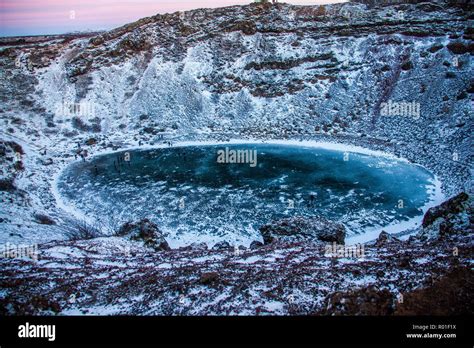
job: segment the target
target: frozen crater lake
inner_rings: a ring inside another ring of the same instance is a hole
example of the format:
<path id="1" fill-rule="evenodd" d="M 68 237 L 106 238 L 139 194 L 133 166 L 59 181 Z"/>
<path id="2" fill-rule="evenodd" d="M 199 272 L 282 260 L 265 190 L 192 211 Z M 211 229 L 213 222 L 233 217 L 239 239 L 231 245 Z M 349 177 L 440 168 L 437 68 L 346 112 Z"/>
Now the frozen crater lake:
<path id="1" fill-rule="evenodd" d="M 266 143 L 230 143 L 232 144 L 179 146 L 131 150 L 100 155 L 85 161 L 76 161 L 65 169 L 57 179 L 57 189 L 63 203 L 93 221 L 118 224 L 147 217 L 158 224 L 172 246 L 204 241 L 211 244 L 222 240 L 247 245 L 253 240 L 261 240 L 258 228 L 270 221 L 292 216 L 321 216 L 345 224 L 349 235 L 360 235 L 391 225 L 402 224 L 421 216 L 426 208 L 434 199 L 436 188 L 434 176 L 423 168 L 394 158 L 310 146 Z"/>

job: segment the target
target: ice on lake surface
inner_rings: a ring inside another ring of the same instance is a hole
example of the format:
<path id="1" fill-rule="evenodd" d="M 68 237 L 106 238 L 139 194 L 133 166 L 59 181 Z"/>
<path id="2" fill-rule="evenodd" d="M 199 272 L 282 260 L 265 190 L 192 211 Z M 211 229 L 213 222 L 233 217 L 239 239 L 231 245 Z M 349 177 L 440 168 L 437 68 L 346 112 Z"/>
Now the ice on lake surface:
<path id="1" fill-rule="evenodd" d="M 63 199 L 90 218 L 98 221 L 119 223 L 147 217 L 155 221 L 171 240 L 178 241 L 214 241 L 227 240 L 233 243 L 248 243 L 252 240 L 259 239 L 258 228 L 265 223 L 285 217 L 322 215 L 329 219 L 344 223 L 351 234 L 360 234 L 367 230 L 407 220 L 422 214 L 421 208 L 429 202 L 434 191 L 433 176 L 423 168 L 390 158 L 301 146 L 266 144 L 221 144 L 162 148 L 113 153 L 95 157 L 88 162 L 76 162 L 65 169 L 58 182 L 58 189 Z M 257 163 L 218 163 L 218 151 L 227 148 L 229 153 L 233 150 L 257 150 Z"/>

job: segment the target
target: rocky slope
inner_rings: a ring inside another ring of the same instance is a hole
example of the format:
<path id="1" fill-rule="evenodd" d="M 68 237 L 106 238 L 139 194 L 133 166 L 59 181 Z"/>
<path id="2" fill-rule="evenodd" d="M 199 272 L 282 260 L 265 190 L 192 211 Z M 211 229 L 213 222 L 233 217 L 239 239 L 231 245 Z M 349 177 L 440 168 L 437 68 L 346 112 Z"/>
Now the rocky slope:
<path id="1" fill-rule="evenodd" d="M 103 150 L 183 140 L 225 140 L 230 138 L 323 140 L 357 145 L 393 153 L 425 166 L 441 178 L 444 193 L 449 197 L 462 191 L 472 194 L 472 101 L 474 90 L 471 58 L 473 51 L 472 4 L 457 5 L 440 1 L 432 3 L 402 4 L 390 6 L 377 6 L 354 3 L 323 6 L 255 5 L 200 10 L 153 16 L 111 31 L 92 36 L 43 38 L 39 40 L 1 40 L 0 51 L 0 160 L 2 167 L 0 186 L 0 243 L 41 243 L 65 239 L 64 226 L 70 223 L 71 212 L 56 200 L 52 178 L 85 148 L 89 155 Z M 231 251 L 140 252 L 127 264 L 122 255 L 106 253 L 94 258 L 91 251 L 105 243 L 108 249 L 122 240 L 57 242 L 42 246 L 44 262 L 54 264 L 57 280 L 44 288 L 38 283 L 36 291 L 65 309 L 63 294 L 58 292 L 67 282 L 88 283 L 91 295 L 74 308 L 108 305 L 119 276 L 124 292 L 133 271 L 140 272 L 147 267 L 149 279 L 160 279 L 163 271 L 171 285 L 158 284 L 151 294 L 172 293 L 168 286 L 176 286 L 176 297 L 184 283 L 197 281 L 193 293 L 207 289 L 202 298 L 203 305 L 185 313 L 255 313 L 260 306 L 264 312 L 291 313 L 280 304 L 268 307 L 262 303 L 238 304 L 243 295 L 236 279 L 253 279 L 261 302 L 267 285 L 276 279 L 264 269 L 278 267 L 288 270 L 276 276 L 281 287 L 280 299 L 293 294 L 285 277 L 292 270 L 323 275 L 330 261 L 324 258 L 303 263 L 317 249 L 306 243 L 289 246 L 271 245 L 246 253 L 256 261 L 246 264 L 246 258 L 232 256 Z M 364 274 L 349 284 L 330 280 L 321 296 L 371 283 L 365 276 L 373 263 L 389 275 L 394 266 L 398 276 L 384 283 L 372 278 L 374 285 L 402 283 L 403 291 L 411 291 L 425 282 L 430 270 L 415 271 L 417 281 L 406 280 L 401 269 L 388 263 L 398 255 L 399 246 L 386 253 L 371 254 L 364 264 L 353 263 Z M 8 278 L 20 288 L 23 280 L 43 279 L 52 269 L 5 258 L 2 262 L 3 288 L 11 287 Z M 407 246 L 409 254 L 428 258 L 430 267 L 446 269 L 450 265 L 449 256 L 443 259 L 445 244 L 428 247 L 421 241 L 413 247 Z M 144 313 L 166 313 L 176 313 L 178 307 L 157 302 L 144 306 L 138 296 L 136 306 L 111 312 Z M 420 114 L 389 116 L 382 112 L 384 102 L 418 103 Z M 222 293 L 232 294 L 234 307 L 212 302 L 214 286 Z M 11 291 L 2 290 L 1 295 L 16 304 L 33 294 L 26 290 L 14 300 Z M 299 312 L 321 312 L 322 297 L 318 297 Z M 61 276 L 73 265 L 83 270 L 66 281 Z M 337 271 L 350 273 L 355 270 L 340 262 Z M 178 268 L 157 265 L 171 264 L 183 257 L 185 262 Z M 111 293 L 95 294 L 93 289 L 109 286 Z M 200 284 L 198 269 L 211 274 Z M 296 282 L 302 290 L 308 280 L 302 275 Z M 456 242 L 463 246 L 471 244 L 469 235 Z M 103 275 L 87 282 L 90 272 Z M 460 223 L 455 219 L 446 223 L 448 227 Z M 260 259 L 265 266 L 258 275 Z M 126 268 L 114 264 L 119 258 Z M 227 270 L 219 268 L 223 264 L 230 265 Z M 64 247 L 65 254 L 55 252 Z"/>
<path id="2" fill-rule="evenodd" d="M 37 252 L 37 261 L 29 258 L 1 260 L 0 283 L 0 315 L 18 314 L 45 315 L 63 314 L 154 315 L 360 315 L 433 315 L 472 314 L 473 274 L 471 267 L 473 248 L 472 240 L 474 221 L 472 199 L 460 196 L 435 209 L 441 215 L 423 228 L 420 235 L 401 241 L 383 232 L 376 241 L 367 244 L 355 252 L 316 241 L 290 242 L 274 241 L 268 245 L 247 249 L 218 248 L 208 249 L 206 245 L 196 245 L 180 249 L 159 251 L 144 244 L 117 237 L 75 241 L 53 242 L 42 245 Z M 455 218 L 472 227 L 462 230 L 439 227 Z"/>

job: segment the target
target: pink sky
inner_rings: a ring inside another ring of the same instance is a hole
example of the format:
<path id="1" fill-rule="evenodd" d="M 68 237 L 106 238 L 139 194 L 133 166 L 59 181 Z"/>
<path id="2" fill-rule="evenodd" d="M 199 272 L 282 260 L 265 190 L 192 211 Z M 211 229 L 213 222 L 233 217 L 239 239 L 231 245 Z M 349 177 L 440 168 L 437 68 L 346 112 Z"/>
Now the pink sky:
<path id="1" fill-rule="evenodd" d="M 146 17 L 159 13 L 172 12 L 207 7 L 216 7 L 247 4 L 254 1 L 250 0 L 183 0 L 179 1 L 173 0 L 49 0 L 0 0 L 0 36 L 47 34 L 62 33 L 74 31 L 109 29 Z M 345 0 L 286 0 L 287 3 L 306 5 L 328 3 L 342 2 Z"/>

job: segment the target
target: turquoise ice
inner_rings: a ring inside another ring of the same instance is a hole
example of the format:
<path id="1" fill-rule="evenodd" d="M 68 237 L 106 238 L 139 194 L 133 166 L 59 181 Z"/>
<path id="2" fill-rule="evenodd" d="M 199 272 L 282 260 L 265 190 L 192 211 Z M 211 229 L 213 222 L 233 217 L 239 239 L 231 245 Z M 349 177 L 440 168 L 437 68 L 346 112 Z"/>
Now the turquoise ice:
<path id="1" fill-rule="evenodd" d="M 430 201 L 430 196 L 434 189 L 432 174 L 422 168 L 403 161 L 382 157 L 302 146 L 267 144 L 222 144 L 135 150 L 98 156 L 87 162 L 76 162 L 67 168 L 60 177 L 58 188 L 65 200 L 89 216 L 101 221 L 111 220 L 121 222 L 147 217 L 157 222 L 164 230 L 169 231 L 177 238 L 181 234 L 206 235 L 223 239 L 234 239 L 238 237 L 255 237 L 259 226 L 272 220 L 296 215 L 303 216 L 323 215 L 328 218 L 345 224 L 351 233 L 359 234 L 368 229 L 404 221 L 422 214 L 421 208 Z M 257 151 L 257 166 L 252 166 L 247 163 L 217 163 L 218 151 L 226 148 L 230 151 Z"/>

